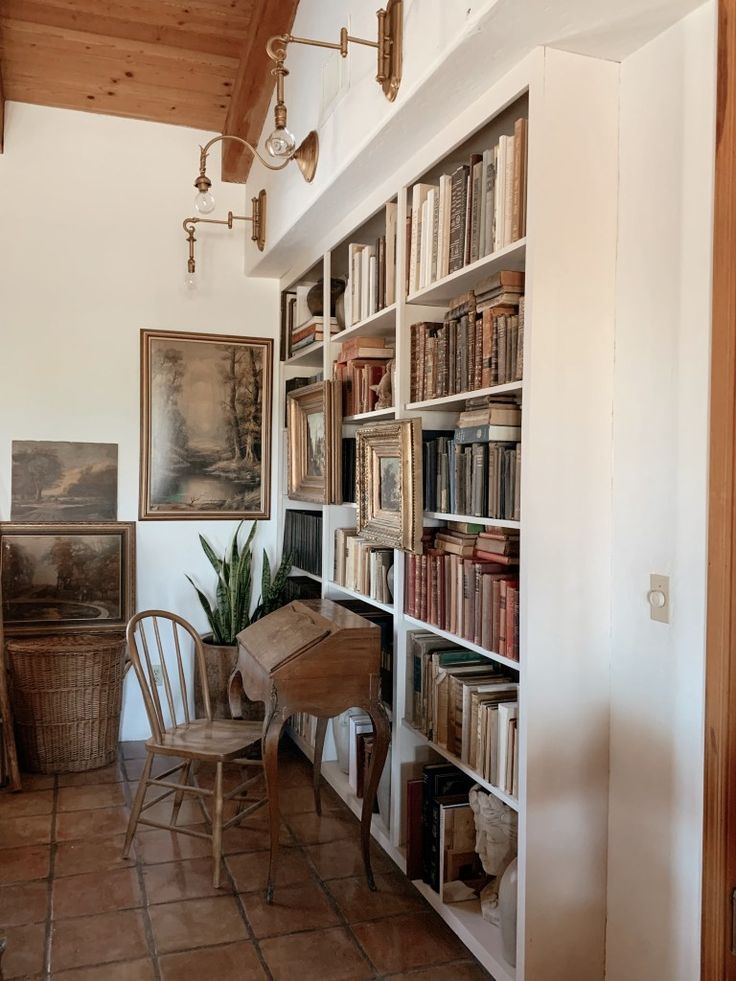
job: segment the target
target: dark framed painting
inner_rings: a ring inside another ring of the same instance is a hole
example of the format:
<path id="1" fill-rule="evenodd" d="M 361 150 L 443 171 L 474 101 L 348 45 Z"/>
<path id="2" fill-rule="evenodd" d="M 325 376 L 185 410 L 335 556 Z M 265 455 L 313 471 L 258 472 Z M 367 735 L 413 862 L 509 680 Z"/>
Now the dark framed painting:
<path id="1" fill-rule="evenodd" d="M 0 572 L 2 587 L 2 613 L 6 635 L 67 631 L 123 630 L 135 610 L 135 522 L 78 523 L 39 524 L 7 523 L 0 526 Z"/>
<path id="2" fill-rule="evenodd" d="M 320 503 L 329 503 L 336 500 L 336 486 L 341 486 L 340 454 L 335 442 L 341 438 L 341 405 L 331 382 L 321 381 L 290 392 L 288 396 L 288 495 L 290 499 Z"/>
<path id="3" fill-rule="evenodd" d="M 270 517 L 271 408 L 272 398 L 273 340 L 223 335 L 142 330 L 141 335 L 141 478 L 139 518 L 144 519 L 266 519 Z"/>
<path id="4" fill-rule="evenodd" d="M 12 445 L 11 497 L 11 520 L 24 522 L 101 521 L 117 520 L 118 458 L 118 444 L 84 442 L 13 440 Z"/>

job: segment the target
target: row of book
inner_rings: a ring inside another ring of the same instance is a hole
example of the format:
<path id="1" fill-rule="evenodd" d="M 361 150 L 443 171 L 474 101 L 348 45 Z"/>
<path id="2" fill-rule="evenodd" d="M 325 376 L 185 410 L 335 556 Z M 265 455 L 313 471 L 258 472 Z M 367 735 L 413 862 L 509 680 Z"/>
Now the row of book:
<path id="1" fill-rule="evenodd" d="M 302 570 L 318 576 L 322 576 L 322 511 L 301 510 L 288 508 L 285 513 L 283 553 L 292 555 L 293 565 Z"/>
<path id="2" fill-rule="evenodd" d="M 489 528 L 479 534 L 448 528 L 444 529 L 426 529 L 423 538 L 423 555 L 409 553 L 406 559 L 405 609 L 407 615 L 445 630 L 486 650 L 514 660 L 519 658 L 519 607 L 518 540 L 510 530 Z"/>
<path id="3" fill-rule="evenodd" d="M 443 902 L 450 903 L 477 899 L 483 889 L 495 880 L 497 885 L 503 872 L 516 855 L 517 831 L 517 816 L 515 810 L 498 801 L 499 833 L 494 839 L 496 864 L 495 875 L 487 874 L 476 851 L 477 833 L 476 818 L 469 801 L 469 793 L 475 781 L 452 764 L 443 762 L 424 765 L 421 777 L 407 781 L 406 790 L 407 807 L 406 840 L 407 876 L 411 879 L 421 879 L 439 894 Z"/>
<path id="4" fill-rule="evenodd" d="M 376 408 L 378 399 L 377 387 L 390 367 L 394 352 L 383 337 L 366 336 L 353 339 L 343 343 L 334 366 L 334 377 L 341 385 L 343 402 L 342 406 L 343 416 L 349 416 L 372 411 Z"/>
<path id="5" fill-rule="evenodd" d="M 520 520 L 521 464 L 521 444 L 517 442 L 496 442 L 496 433 L 518 431 L 515 427 L 486 425 L 466 430 L 458 429 L 455 436 L 428 431 L 423 434 L 423 485 L 425 511 L 436 513 L 444 513 L 509 520 Z M 466 438 L 474 438 L 472 443 L 464 442 Z"/>
<path id="6" fill-rule="evenodd" d="M 412 632 L 407 635 L 407 677 L 412 680 L 411 696 L 407 701 L 407 718 L 411 725 L 477 773 L 486 781 L 511 795 L 516 796 L 518 780 L 518 758 L 516 733 L 518 722 L 518 679 L 480 654 L 465 650 L 429 632 Z"/>
<path id="7" fill-rule="evenodd" d="M 385 205 L 385 232 L 372 243 L 349 243 L 348 248 L 348 282 L 345 295 L 346 323 L 349 328 L 396 302 L 396 251 L 397 229 L 397 204 L 394 200 Z"/>
<path id="8" fill-rule="evenodd" d="M 523 346 L 525 305 L 523 272 L 501 271 L 488 279 L 481 289 L 464 294 L 452 300 L 442 322 L 418 322 L 411 326 L 411 351 L 410 396 L 413 402 L 443 397 L 521 380 L 523 376 Z"/>
<path id="9" fill-rule="evenodd" d="M 467 164 L 461 164 L 450 174 L 441 175 L 437 183 L 419 182 L 412 187 L 407 267 L 407 291 L 410 295 L 470 263 L 511 244 L 526 235 L 527 119 L 520 118 L 515 121 L 513 135 L 502 135 L 495 146 L 471 155 Z"/>
<path id="10" fill-rule="evenodd" d="M 335 533 L 334 581 L 338 584 L 361 593 L 372 599 L 389 604 L 393 601 L 391 586 L 393 580 L 388 576 L 394 561 L 393 549 L 382 548 L 359 537 L 355 528 L 337 528 Z"/>
<path id="11" fill-rule="evenodd" d="M 393 704 L 393 675 L 394 671 L 393 654 L 394 627 L 393 614 L 379 609 L 367 602 L 359 599 L 350 598 L 334 600 L 340 605 L 375 624 L 379 627 L 381 636 L 381 655 L 380 664 L 381 686 L 381 698 L 385 705 L 390 708 Z"/>

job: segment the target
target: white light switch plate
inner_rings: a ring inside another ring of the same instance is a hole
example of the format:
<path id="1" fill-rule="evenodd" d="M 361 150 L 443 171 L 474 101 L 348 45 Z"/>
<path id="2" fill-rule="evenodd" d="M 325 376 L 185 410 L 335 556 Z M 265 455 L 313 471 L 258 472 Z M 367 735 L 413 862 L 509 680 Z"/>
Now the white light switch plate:
<path id="1" fill-rule="evenodd" d="M 651 619 L 659 622 L 670 623 L 670 584 L 669 577 L 655 574 L 650 574 L 650 588 L 648 594 L 648 600 L 650 607 L 650 615 Z"/>

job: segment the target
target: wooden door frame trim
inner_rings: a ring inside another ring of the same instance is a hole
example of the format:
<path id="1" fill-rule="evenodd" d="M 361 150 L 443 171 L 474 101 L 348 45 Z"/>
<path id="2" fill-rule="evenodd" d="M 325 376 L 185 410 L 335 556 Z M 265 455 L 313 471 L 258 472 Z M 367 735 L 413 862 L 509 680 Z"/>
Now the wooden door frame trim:
<path id="1" fill-rule="evenodd" d="M 708 542 L 708 582 L 706 674 L 701 962 L 701 981 L 723 981 L 736 977 L 736 958 L 730 954 L 731 938 L 730 891 L 735 882 L 728 842 L 735 835 L 731 816 L 736 808 L 736 783 L 731 775 L 736 767 L 736 726 L 729 725 L 729 716 L 736 719 L 736 674 L 732 654 L 736 641 L 736 590 L 733 576 L 736 553 L 736 266 L 736 0 L 718 0 L 718 40 L 712 322 L 710 449 Z"/>

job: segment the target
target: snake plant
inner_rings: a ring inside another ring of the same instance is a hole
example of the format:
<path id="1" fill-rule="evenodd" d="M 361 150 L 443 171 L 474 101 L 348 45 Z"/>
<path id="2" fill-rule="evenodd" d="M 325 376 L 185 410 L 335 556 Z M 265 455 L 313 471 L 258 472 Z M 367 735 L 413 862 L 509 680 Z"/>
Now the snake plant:
<path id="1" fill-rule="evenodd" d="M 217 580 L 214 605 L 188 574 L 187 578 L 195 590 L 209 623 L 212 633 L 212 643 L 218 645 L 234 645 L 239 632 L 252 623 L 283 605 L 283 597 L 292 562 L 290 555 L 284 556 L 274 576 L 266 552 L 263 551 L 261 594 L 252 615 L 250 614 L 252 587 L 252 543 L 256 530 L 255 521 L 242 547 L 238 541 L 243 522 L 236 529 L 231 543 L 221 559 L 207 540 L 200 534 L 200 543 L 217 576 Z"/>

